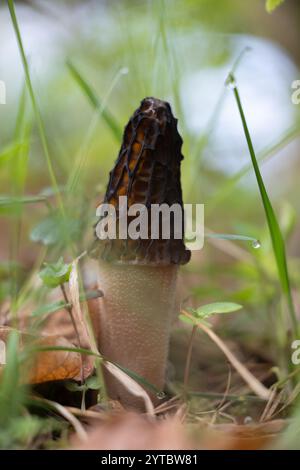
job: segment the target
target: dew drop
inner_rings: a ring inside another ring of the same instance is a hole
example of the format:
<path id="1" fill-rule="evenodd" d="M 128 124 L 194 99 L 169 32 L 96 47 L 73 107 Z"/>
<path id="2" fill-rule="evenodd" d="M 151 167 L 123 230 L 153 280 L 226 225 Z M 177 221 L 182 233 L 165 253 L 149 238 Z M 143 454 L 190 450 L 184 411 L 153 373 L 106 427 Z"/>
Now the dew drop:
<path id="1" fill-rule="evenodd" d="M 230 89 L 235 89 L 237 86 L 236 81 L 233 75 L 230 73 L 227 77 L 225 83 L 226 87 Z"/>
<path id="2" fill-rule="evenodd" d="M 123 75 L 127 75 L 129 72 L 129 68 L 127 67 L 122 67 L 120 70 L 120 74 Z"/>
<path id="3" fill-rule="evenodd" d="M 156 396 L 159 400 L 161 400 L 165 398 L 166 396 L 165 392 L 161 391 L 157 393 Z"/>
<path id="4" fill-rule="evenodd" d="M 259 240 L 255 240 L 254 242 L 253 240 L 252 247 L 255 249 L 259 249 L 261 246 L 261 244 Z"/>
<path id="5" fill-rule="evenodd" d="M 244 419 L 244 424 L 251 424 L 253 421 L 252 417 L 250 416 L 246 416 Z"/>

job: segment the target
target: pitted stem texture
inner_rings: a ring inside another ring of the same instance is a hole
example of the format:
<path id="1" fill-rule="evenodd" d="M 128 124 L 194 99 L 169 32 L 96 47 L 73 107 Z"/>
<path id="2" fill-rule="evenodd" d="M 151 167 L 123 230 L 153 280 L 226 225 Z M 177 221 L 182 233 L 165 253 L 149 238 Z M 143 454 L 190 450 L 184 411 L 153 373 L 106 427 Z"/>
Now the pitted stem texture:
<path id="1" fill-rule="evenodd" d="M 100 283 L 105 296 L 99 300 L 100 306 L 100 333 L 99 342 L 102 354 L 109 359 L 141 376 L 160 390 L 164 389 L 165 376 L 169 345 L 170 329 L 174 311 L 177 271 L 177 265 L 161 266 L 115 265 L 100 261 Z M 143 410 L 143 403 L 126 390 L 122 384 L 107 372 L 106 377 L 107 390 L 110 398 L 118 400 L 125 406 Z M 150 393 L 151 397 L 154 402 L 158 401 L 157 397 Z"/>

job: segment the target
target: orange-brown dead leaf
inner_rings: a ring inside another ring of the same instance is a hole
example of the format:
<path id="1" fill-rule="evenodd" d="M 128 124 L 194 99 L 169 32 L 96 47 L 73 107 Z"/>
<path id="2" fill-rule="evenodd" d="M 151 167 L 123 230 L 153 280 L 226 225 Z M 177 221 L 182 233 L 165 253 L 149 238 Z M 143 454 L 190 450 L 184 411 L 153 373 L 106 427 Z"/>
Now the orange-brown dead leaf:
<path id="1" fill-rule="evenodd" d="M 72 348 L 76 347 L 65 338 L 60 336 L 46 336 L 36 337 L 30 334 L 20 332 L 20 350 L 24 349 L 25 345 L 33 348 L 37 348 L 37 350 L 31 359 L 22 368 L 23 373 L 22 380 L 25 383 L 30 383 L 35 384 L 44 382 L 70 379 L 79 380 L 81 377 L 81 371 L 82 363 L 80 354 L 76 352 L 60 350 L 39 351 L 38 348 L 50 348 L 55 347 Z M 10 333 L 13 329 L 9 327 L 0 327 L 0 339 L 6 343 Z M 93 364 L 88 360 L 84 365 L 84 378 L 88 377 L 93 372 Z M 5 367 L 5 364 L 0 367 Z"/>
<path id="2" fill-rule="evenodd" d="M 286 425 L 286 420 L 277 419 L 265 423 L 244 425 L 230 424 L 221 424 L 212 426 L 204 435 L 204 437 L 200 444 L 202 449 L 217 450 L 255 450 L 264 449 L 270 447 L 274 442 Z"/>

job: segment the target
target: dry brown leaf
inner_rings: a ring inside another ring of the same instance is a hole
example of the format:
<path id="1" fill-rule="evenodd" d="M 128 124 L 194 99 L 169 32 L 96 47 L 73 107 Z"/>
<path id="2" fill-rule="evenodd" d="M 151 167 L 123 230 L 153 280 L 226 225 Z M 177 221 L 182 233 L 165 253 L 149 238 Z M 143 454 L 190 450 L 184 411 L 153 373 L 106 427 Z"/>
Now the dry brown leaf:
<path id="1" fill-rule="evenodd" d="M 287 424 L 285 420 L 274 420 L 261 424 L 249 424 L 245 425 L 227 424 L 222 424 L 211 426 L 205 434 L 203 439 L 200 444 L 202 449 L 217 450 L 255 450 L 264 449 L 272 445 L 272 444 Z"/>
<path id="2" fill-rule="evenodd" d="M 202 427 L 186 423 L 182 424 L 176 416 L 159 419 L 124 411 L 101 415 L 102 420 L 96 424 L 93 418 L 93 425 L 88 432 L 88 440 L 83 444 L 75 435 L 71 440 L 72 448 L 81 450 L 85 449 L 90 450 L 137 450 L 141 449 L 174 450 L 200 449 L 211 450 L 255 450 L 269 448 L 274 442 L 287 425 L 286 420 L 274 420 L 261 424 L 257 423 L 244 425 L 230 424 L 221 424 Z M 187 436 L 187 430 L 190 437 Z"/>
<path id="3" fill-rule="evenodd" d="M 143 388 L 133 379 L 119 368 L 112 363 L 108 361 L 104 361 L 103 364 L 106 368 L 117 380 L 121 382 L 124 386 L 131 394 L 140 398 L 144 401 L 146 411 L 151 415 L 154 415 L 154 407 L 151 400 L 149 396 Z"/>
<path id="4" fill-rule="evenodd" d="M 38 351 L 33 357 L 32 363 L 28 373 L 28 379 L 31 384 L 59 380 L 72 379 L 78 376 L 81 371 L 81 358 L 80 354 L 68 351 L 60 351 Z M 63 337 L 50 337 L 43 337 L 37 340 L 36 345 L 43 347 L 60 347 L 71 348 L 75 346 Z"/>
<path id="5" fill-rule="evenodd" d="M 129 412 L 117 413 L 119 414 L 108 415 L 107 420 L 91 428 L 88 434 L 88 440 L 84 443 L 80 442 L 76 436 L 71 440 L 73 449 L 80 450 L 146 450 L 188 450 L 193 448 L 192 444 L 188 440 L 185 433 L 184 426 L 175 418 L 168 418 L 159 420 Z"/>
<path id="6" fill-rule="evenodd" d="M 69 348 L 82 347 L 97 352 L 89 332 L 88 323 L 85 318 L 82 309 L 79 298 L 79 293 L 78 274 L 77 270 L 78 258 L 72 264 L 69 286 L 69 301 L 73 304 L 72 313 L 75 319 L 79 334 L 79 339 L 74 329 L 69 313 L 66 309 L 62 309 L 49 316 L 43 325 L 40 332 L 40 336 L 35 337 L 26 333 L 26 329 L 30 326 L 31 319 L 31 312 L 35 309 L 35 305 L 28 305 L 19 312 L 18 321 L 18 328 L 20 331 L 20 342 L 22 345 L 23 340 L 30 341 L 41 342 L 38 345 L 46 347 L 57 346 Z M 77 380 L 81 380 L 89 376 L 94 369 L 95 357 L 90 355 L 80 354 L 64 351 L 51 351 L 47 352 L 40 352 L 34 356 L 33 364 L 30 370 L 30 382 L 37 383 L 53 380 L 62 380 L 70 378 Z M 10 330 L 12 319 L 9 313 L 9 305 L 5 306 L 9 314 L 2 313 L 1 318 L 3 323 L 8 326 L 2 328 L 1 333 L 4 338 Z M 49 296 L 49 301 L 54 302 L 62 299 L 62 294 L 60 289 L 54 289 Z M 81 361 L 81 365 L 79 368 L 79 361 Z"/>
<path id="7" fill-rule="evenodd" d="M 22 381 L 33 384 L 51 381 L 70 379 L 78 380 L 81 375 L 81 355 L 76 352 L 57 350 L 51 351 L 36 351 L 30 363 L 27 363 L 23 369 L 23 374 Z M 30 334 L 20 332 L 20 342 L 19 346 L 21 351 L 25 345 L 36 348 L 47 348 L 55 347 L 74 348 L 73 344 L 63 337 L 57 336 L 46 336 L 36 337 Z M 6 344 L 9 335 L 13 329 L 9 327 L 0 327 L 0 339 Z M 84 378 L 88 377 L 93 372 L 93 365 L 84 368 L 85 373 Z"/>

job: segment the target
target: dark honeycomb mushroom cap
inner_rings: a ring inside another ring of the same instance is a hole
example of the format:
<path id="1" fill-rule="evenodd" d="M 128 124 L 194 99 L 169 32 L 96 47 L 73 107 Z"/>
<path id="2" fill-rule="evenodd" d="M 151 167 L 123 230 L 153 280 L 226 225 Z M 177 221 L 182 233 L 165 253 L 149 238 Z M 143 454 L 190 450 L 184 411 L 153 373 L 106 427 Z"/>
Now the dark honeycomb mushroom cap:
<path id="1" fill-rule="evenodd" d="M 158 239 L 150 240 L 150 210 L 151 204 L 166 204 L 170 206 L 176 203 L 180 205 L 182 210 L 182 233 L 184 237 L 184 217 L 180 173 L 180 167 L 183 156 L 181 152 L 182 139 L 177 129 L 177 120 L 173 115 L 169 103 L 152 97 L 143 98 L 140 106 L 134 113 L 125 128 L 121 148 L 114 167 L 111 171 L 104 201 L 115 206 L 117 215 L 119 215 L 119 196 L 128 196 L 128 207 L 137 203 L 145 205 L 149 215 L 149 239 L 127 240 L 120 239 L 112 240 L 96 240 L 91 251 L 92 256 L 113 262 L 121 262 L 141 264 L 186 264 L 190 258 L 190 251 L 185 248 L 183 239 L 175 239 L 173 221 L 171 217 L 170 239 L 163 239 L 160 232 Z M 128 223 L 132 220 L 128 216 Z"/>

